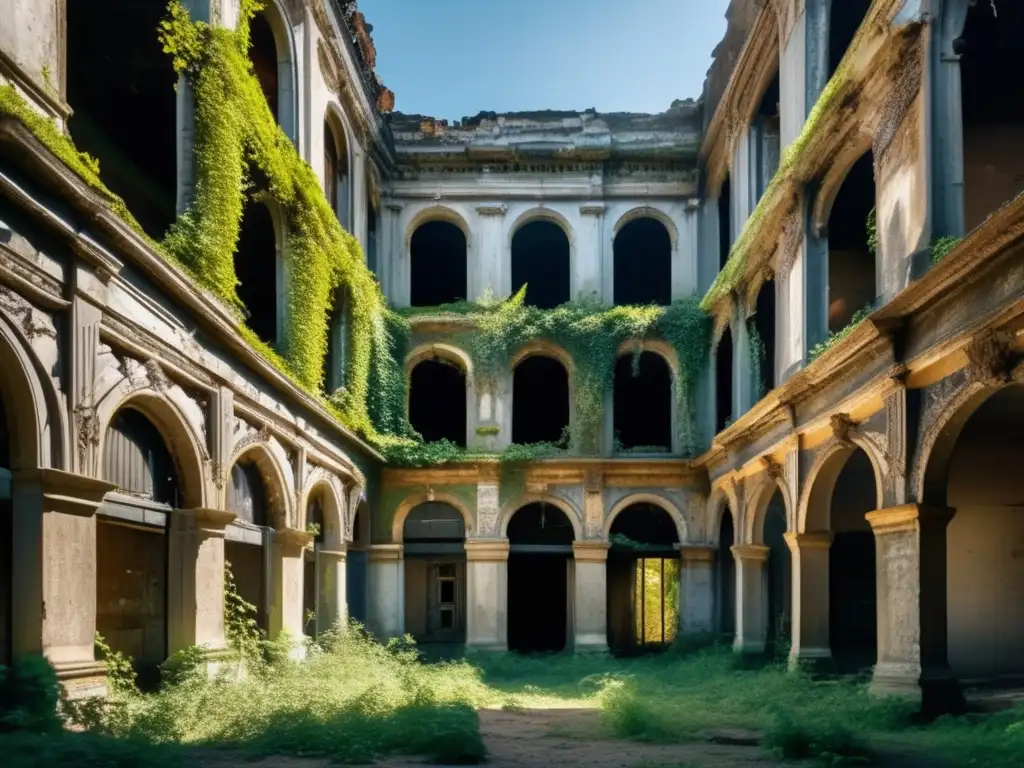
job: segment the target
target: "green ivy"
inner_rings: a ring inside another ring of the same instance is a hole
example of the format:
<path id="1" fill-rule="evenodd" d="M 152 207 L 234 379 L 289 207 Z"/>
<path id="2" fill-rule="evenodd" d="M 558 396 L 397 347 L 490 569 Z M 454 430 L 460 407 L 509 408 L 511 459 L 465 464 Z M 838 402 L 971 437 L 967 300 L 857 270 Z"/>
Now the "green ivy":
<path id="1" fill-rule="evenodd" d="M 112 649 L 101 634 L 97 632 L 94 637 L 94 645 L 96 657 L 105 663 L 106 671 L 106 683 L 110 691 L 120 694 L 129 694 L 137 692 L 137 676 L 132 657 Z"/>
<path id="2" fill-rule="evenodd" d="M 766 362 L 766 348 L 758 330 L 755 318 L 751 317 L 747 322 L 749 345 L 748 351 L 750 358 L 754 391 L 754 402 L 758 402 L 766 393 L 763 373 Z"/>
<path id="3" fill-rule="evenodd" d="M 257 610 L 255 606 L 247 601 L 239 594 L 230 561 L 224 561 L 224 619 L 226 640 L 229 648 L 243 664 L 256 665 L 260 662 L 263 635 L 255 618 Z"/>
<path id="4" fill-rule="evenodd" d="M 842 329 L 838 331 L 830 333 L 828 337 L 814 346 L 810 351 L 808 357 L 808 362 L 812 362 L 819 357 L 825 352 L 843 339 L 850 335 L 859 324 L 870 315 L 874 308 L 874 302 L 871 302 L 853 315 L 849 324 Z"/>
<path id="5" fill-rule="evenodd" d="M 877 231 L 876 208 L 873 207 L 869 213 L 866 222 L 866 241 L 869 252 L 874 256 L 877 252 Z"/>
<path id="6" fill-rule="evenodd" d="M 961 238 L 950 236 L 945 236 L 935 239 L 931 244 L 931 265 L 935 265 L 948 255 L 960 242 Z"/>

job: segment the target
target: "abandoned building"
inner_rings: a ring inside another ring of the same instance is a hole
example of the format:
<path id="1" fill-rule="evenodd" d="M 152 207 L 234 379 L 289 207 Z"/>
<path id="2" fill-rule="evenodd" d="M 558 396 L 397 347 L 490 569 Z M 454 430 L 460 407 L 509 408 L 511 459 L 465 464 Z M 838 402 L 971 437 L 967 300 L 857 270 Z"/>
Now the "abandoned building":
<path id="1" fill-rule="evenodd" d="M 376 76 L 372 28 L 350 0 L 181 0 L 10 0 L 0 42 L 0 660 L 44 652 L 74 694 L 103 690 L 104 666 L 93 649 L 96 632 L 150 676 L 169 654 L 199 644 L 216 660 L 226 647 L 223 610 L 226 567 L 269 637 L 313 635 L 351 616 L 379 635 L 497 650 L 643 652 L 687 633 L 722 633 L 744 654 L 788 646 L 791 662 L 873 672 L 873 690 L 949 705 L 966 683 L 1024 674 L 1024 500 L 1013 491 L 1024 465 L 1015 430 L 1024 424 L 1024 103 L 1012 72 L 1024 8 L 1010 0 L 732 0 L 702 95 L 654 116 L 571 111 L 479 115 L 456 122 L 394 112 L 394 96 Z M 673 317 L 698 305 L 703 331 L 680 343 L 666 321 L 588 351 L 585 333 L 566 344 L 544 329 L 572 308 L 596 323 L 623 316 Z M 490 368 L 466 337 L 524 287 L 521 311 L 537 322 Z M 515 446 L 549 446 L 513 461 Z M 391 370 L 400 394 L 384 401 Z M 416 460 L 443 446 L 447 460 Z M 184 31 L 196 45 L 166 45 Z"/>

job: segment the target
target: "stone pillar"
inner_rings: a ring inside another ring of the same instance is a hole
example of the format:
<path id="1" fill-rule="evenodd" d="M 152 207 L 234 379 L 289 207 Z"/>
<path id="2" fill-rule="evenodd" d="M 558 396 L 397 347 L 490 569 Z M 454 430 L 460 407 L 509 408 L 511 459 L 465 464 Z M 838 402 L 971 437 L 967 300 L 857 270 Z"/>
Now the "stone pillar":
<path id="1" fill-rule="evenodd" d="M 574 636 L 573 645 L 576 652 L 608 651 L 606 609 L 607 605 L 606 566 L 609 544 L 603 541 L 581 541 L 573 544 L 575 574 L 574 593 Z"/>
<path id="2" fill-rule="evenodd" d="M 903 695 L 922 702 L 929 709 L 957 709 L 962 703 L 962 696 L 947 662 L 947 616 L 946 529 L 955 511 L 949 508 L 909 504 L 866 514 L 866 518 L 873 529 L 876 545 L 878 656 L 871 685 L 872 692 L 882 695 Z"/>
<path id="3" fill-rule="evenodd" d="M 270 637 L 275 640 L 283 633 L 287 633 L 292 640 L 297 642 L 302 640 L 304 619 L 303 613 L 304 593 L 303 585 L 304 573 L 304 549 L 312 541 L 313 535 L 305 531 L 287 528 L 275 531 L 273 536 L 272 605 L 270 620 Z"/>
<path id="4" fill-rule="evenodd" d="M 503 234 L 503 221 L 508 208 L 503 204 L 483 204 L 476 207 L 478 218 L 477 231 L 473 233 L 473 246 L 470 250 L 467 278 L 468 299 L 472 301 L 480 299 L 489 293 L 495 297 L 506 295 L 511 291 L 511 274 L 510 251 L 505 245 Z"/>
<path id="5" fill-rule="evenodd" d="M 366 174 L 366 157 L 362 148 L 353 143 L 352 148 L 352 167 L 351 171 L 352 185 L 352 198 L 351 205 L 352 215 L 350 232 L 357 239 L 364 251 L 364 257 L 367 244 L 367 236 L 368 210 Z"/>
<path id="6" fill-rule="evenodd" d="M 168 546 L 168 655 L 195 645 L 211 650 L 221 650 L 227 648 L 224 620 L 224 553 L 225 529 L 236 517 L 235 513 L 217 509 L 199 508 L 191 510 L 176 510 L 172 512 Z"/>
<path id="7" fill-rule="evenodd" d="M 589 203 L 580 206 L 581 226 L 575 242 L 571 245 L 573 262 L 570 266 L 571 284 L 571 299 L 576 300 L 587 298 L 610 300 L 610 296 L 602 296 L 603 256 L 603 228 L 605 207 L 603 203 Z"/>
<path id="8" fill-rule="evenodd" d="M 681 562 L 680 577 L 680 634 L 699 634 L 713 631 L 715 618 L 715 593 L 714 570 L 716 549 L 708 546 L 689 546 L 685 545 L 680 547 Z"/>
<path id="9" fill-rule="evenodd" d="M 401 637 L 404 633 L 404 563 L 403 544 L 378 544 L 371 546 L 369 556 L 369 571 L 368 576 L 369 586 L 368 627 L 370 631 L 380 638 Z"/>
<path id="10" fill-rule="evenodd" d="M 509 552 L 509 543 L 507 539 L 488 539 L 484 540 L 467 540 L 465 544 L 467 563 L 467 600 L 466 645 L 471 648 L 502 651 L 507 650 L 507 564 Z"/>
<path id="11" fill-rule="evenodd" d="M 105 667 L 94 658 L 97 581 L 95 513 L 104 495 L 116 487 L 92 478 L 51 469 L 14 472 L 12 492 L 13 533 L 12 572 L 12 652 L 15 657 L 25 654 L 44 654 L 55 667 L 59 679 L 73 696 L 98 694 L 104 691 Z"/>
<path id="12" fill-rule="evenodd" d="M 788 531 L 784 536 L 792 556 L 792 615 L 790 665 L 794 666 L 803 661 L 818 661 L 831 659 L 829 631 L 829 551 L 834 538 L 831 532 L 820 532 L 797 534 Z"/>
<path id="13" fill-rule="evenodd" d="M 767 602 L 765 590 L 765 566 L 769 553 L 769 548 L 762 545 L 735 545 L 731 549 L 736 563 L 736 634 L 734 642 L 734 651 L 754 654 L 764 652 L 766 646 L 767 628 Z"/>
<path id="14" fill-rule="evenodd" d="M 316 626 L 318 631 L 326 631 L 338 626 L 346 626 L 348 621 L 347 588 L 347 551 L 343 548 L 339 550 L 316 549 L 316 576 L 318 583 L 318 590 Z"/>

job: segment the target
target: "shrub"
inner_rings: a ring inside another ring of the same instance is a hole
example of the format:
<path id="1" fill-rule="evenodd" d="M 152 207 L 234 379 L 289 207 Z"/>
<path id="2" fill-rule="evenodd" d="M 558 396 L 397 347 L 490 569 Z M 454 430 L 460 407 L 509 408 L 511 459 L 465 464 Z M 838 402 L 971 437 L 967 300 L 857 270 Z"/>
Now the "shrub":
<path id="1" fill-rule="evenodd" d="M 18 659 L 10 669 L 0 667 L 2 678 L 0 685 L 0 731 L 22 730 L 40 733 L 49 733 L 60 729 L 61 723 L 57 710 L 61 692 L 61 687 L 54 669 L 47 659 L 38 655 L 29 655 Z"/>
<path id="2" fill-rule="evenodd" d="M 786 714 L 779 714 L 764 735 L 764 746 L 777 757 L 789 760 L 800 760 L 815 758 L 830 766 L 864 765 L 870 763 L 871 751 L 864 741 L 843 725 L 832 721 L 818 722 L 814 724 L 797 723 Z"/>

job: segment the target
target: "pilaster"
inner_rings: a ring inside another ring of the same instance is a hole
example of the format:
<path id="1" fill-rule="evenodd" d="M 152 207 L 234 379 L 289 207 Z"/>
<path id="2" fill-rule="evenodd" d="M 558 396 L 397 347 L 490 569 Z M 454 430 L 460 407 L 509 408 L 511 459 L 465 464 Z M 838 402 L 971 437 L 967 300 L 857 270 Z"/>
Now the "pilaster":
<path id="1" fill-rule="evenodd" d="M 572 263 L 570 264 L 571 296 L 574 300 L 589 298 L 596 298 L 611 302 L 611 295 L 604 295 L 603 276 L 605 272 L 603 240 L 603 231 L 605 208 L 604 203 L 588 203 L 580 206 L 581 226 L 576 241 L 572 247 Z"/>
<path id="2" fill-rule="evenodd" d="M 831 658 L 829 611 L 829 553 L 834 537 L 830 532 L 797 533 L 788 532 L 783 535 L 791 553 L 792 575 L 792 615 L 790 661 L 791 667 L 806 661 L 817 662 Z"/>
<path id="3" fill-rule="evenodd" d="M 575 630 L 573 647 L 576 652 L 603 652 L 608 650 L 606 608 L 607 604 L 606 565 L 609 545 L 602 541 L 578 541 L 573 544 L 575 574 L 574 585 L 574 608 Z"/>
<path id="4" fill-rule="evenodd" d="M 284 632 L 293 640 L 298 641 L 303 637 L 304 568 L 303 553 L 306 546 L 312 542 L 313 536 L 310 532 L 295 529 L 285 528 L 274 531 L 273 540 L 273 561 L 272 606 L 270 620 L 270 637 L 276 639 Z"/>
<path id="5" fill-rule="evenodd" d="M 467 564 L 467 617 L 466 646 L 472 648 L 503 651 L 507 649 L 507 564 L 509 552 L 509 543 L 507 539 L 479 539 L 465 541 Z"/>
<path id="6" fill-rule="evenodd" d="M 731 549 L 736 563 L 736 634 L 734 642 L 734 650 L 741 653 L 756 654 L 765 652 L 767 631 L 767 611 L 765 587 L 765 569 L 770 549 L 762 545 L 734 545 Z"/>
<path id="7" fill-rule="evenodd" d="M 343 548 L 336 550 L 317 548 L 315 552 L 315 564 L 316 578 L 318 583 L 316 613 L 316 625 L 318 631 L 326 631 L 338 626 L 345 626 L 348 621 L 347 586 L 347 550 Z"/>
<path id="8" fill-rule="evenodd" d="M 715 584 L 714 575 L 717 550 L 709 546 L 684 545 L 679 547 L 681 560 L 680 581 L 680 633 L 685 634 L 699 634 L 713 631 L 715 619 Z"/>
<path id="9" fill-rule="evenodd" d="M 511 275 L 510 250 L 504 247 L 503 222 L 508 208 L 503 204 L 483 204 L 476 207 L 479 222 L 478 230 L 475 234 L 476 245 L 468 266 L 467 279 L 468 297 L 471 301 L 481 299 L 489 293 L 494 296 L 507 295 L 511 290 Z"/>
<path id="10" fill-rule="evenodd" d="M 368 624 L 369 630 L 382 639 L 402 636 L 404 632 L 404 550 L 402 544 L 377 544 L 371 546 L 369 554 L 369 589 Z"/>

